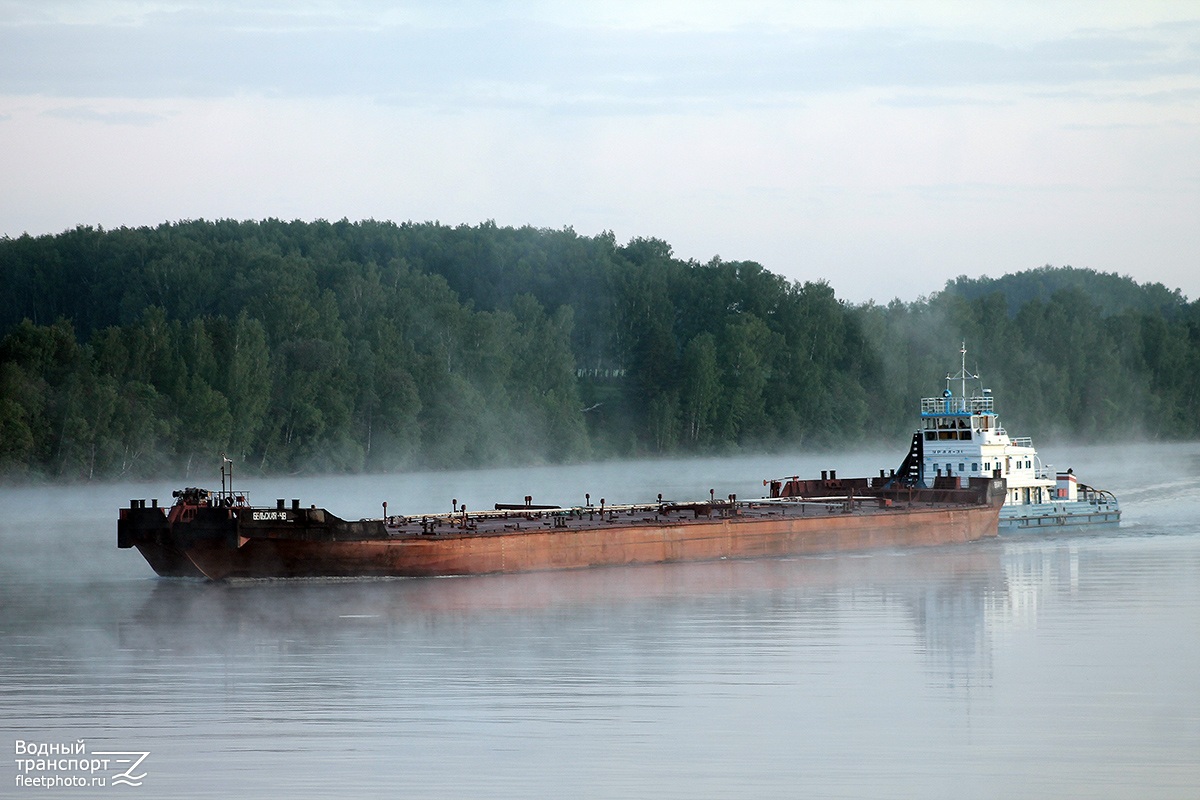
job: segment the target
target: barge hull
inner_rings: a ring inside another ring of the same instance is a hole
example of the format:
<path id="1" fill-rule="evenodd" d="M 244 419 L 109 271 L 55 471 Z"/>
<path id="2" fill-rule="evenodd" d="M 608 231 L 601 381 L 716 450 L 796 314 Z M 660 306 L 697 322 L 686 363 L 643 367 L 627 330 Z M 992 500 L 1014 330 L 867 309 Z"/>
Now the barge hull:
<path id="1" fill-rule="evenodd" d="M 879 514 L 796 517 L 748 523 L 733 519 L 645 526 L 613 526 L 578 530 L 538 530 L 489 536 L 467 535 L 442 538 L 321 542 L 269 537 L 244 539 L 236 549 L 215 541 L 197 543 L 185 551 L 198 572 L 215 581 L 227 578 L 437 576 L 587 568 L 588 567 L 772 557 L 896 547 L 930 546 L 973 541 L 996 535 L 999 507 L 980 506 L 957 509 L 942 508 L 899 510 Z"/>
<path id="2" fill-rule="evenodd" d="M 577 569 L 588 567 L 758 558 L 969 542 L 996 535 L 1006 487 L 1003 479 L 972 479 L 964 489 L 955 480 L 929 489 L 898 486 L 885 479 L 823 479 L 819 481 L 784 480 L 771 483 L 771 497 L 755 501 L 709 501 L 570 508 L 501 504 L 495 510 L 347 521 L 315 505 L 303 509 L 295 499 L 290 507 L 261 508 L 238 503 L 242 498 L 191 488 L 175 493 L 179 500 L 168 511 L 136 500 L 120 512 L 117 546 L 138 549 L 158 574 L 171 577 L 240 578 L 351 577 L 417 577 Z"/>

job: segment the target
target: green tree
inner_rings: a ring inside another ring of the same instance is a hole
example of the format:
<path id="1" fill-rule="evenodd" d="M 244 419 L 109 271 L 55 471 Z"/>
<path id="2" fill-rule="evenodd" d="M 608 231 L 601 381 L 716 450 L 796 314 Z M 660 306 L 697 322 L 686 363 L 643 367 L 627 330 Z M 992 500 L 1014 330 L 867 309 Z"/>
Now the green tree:
<path id="1" fill-rule="evenodd" d="M 696 335 L 685 348 L 682 361 L 682 408 L 685 439 L 693 445 L 706 444 L 712 440 L 714 423 L 717 417 L 721 395 L 721 381 L 716 340 L 712 334 L 707 332 Z"/>

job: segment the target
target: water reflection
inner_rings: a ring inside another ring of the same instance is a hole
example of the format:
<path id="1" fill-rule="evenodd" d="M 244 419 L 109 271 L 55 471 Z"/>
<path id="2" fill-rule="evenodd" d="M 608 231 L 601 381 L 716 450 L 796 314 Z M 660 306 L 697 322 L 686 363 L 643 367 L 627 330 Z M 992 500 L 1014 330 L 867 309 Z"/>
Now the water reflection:
<path id="1" fill-rule="evenodd" d="M 986 624 L 998 598 L 1010 598 L 999 544 L 847 556 L 636 567 L 463 578 L 360 581 L 246 582 L 217 585 L 185 580 L 157 580 L 137 605 L 116 617 L 116 647 L 148 658 L 265 655 L 286 659 L 331 648 L 372 649 L 372 657 L 401 658 L 415 642 L 429 645 L 450 628 L 459 642 L 502 636 L 531 658 L 541 657 L 536 645 L 548 642 L 550 628 L 560 643 L 578 637 L 580 646 L 595 644 L 595 636 L 617 642 L 686 648 L 689 637 L 708 636 L 760 648 L 803 646 L 837 633 L 843 625 L 887 626 L 924 657 L 930 682 L 948 686 L 988 680 L 990 657 Z M 652 639 L 638 636 L 652 630 Z"/>
<path id="2" fill-rule="evenodd" d="M 1046 541 L 1011 542 L 1004 555 L 1003 564 L 1005 592 L 998 602 L 990 604 L 987 610 L 990 625 L 995 630 L 1035 628 L 1040 607 L 1051 596 L 1059 594 L 1069 595 L 1078 591 L 1080 578 L 1080 555 L 1078 543 L 1067 542 L 1054 546 L 1048 546 Z"/>
<path id="3" fill-rule="evenodd" d="M 716 639 L 737 637 L 761 648 L 808 646 L 824 637 L 834 640 L 858 626 L 856 635 L 900 637 L 922 660 L 926 681 L 935 687 L 986 686 L 990 683 L 994 633 L 1036 627 L 1039 610 L 1049 597 L 1077 592 L 1081 570 L 1079 542 L 1008 541 L 941 548 L 848 555 L 453 578 L 352 581 L 249 581 L 215 584 L 197 580 L 151 579 L 119 584 L 85 583 L 70 590 L 26 585 L 22 591 L 3 590 L 8 619 L 5 649 L 10 657 L 36 663 L 37 671 L 57 682 L 75 670 L 89 671 L 109 651 L 125 662 L 224 658 L 287 659 L 332 648 L 371 651 L 371 658 L 401 657 L 415 641 L 431 648 L 444 631 L 453 629 L 458 642 L 502 633 L 517 649 L 548 640 L 547 628 L 561 640 L 601 631 L 608 640 L 637 643 L 639 632 L 653 628 L 653 647 L 686 646 L 686 638 L 698 632 Z"/>

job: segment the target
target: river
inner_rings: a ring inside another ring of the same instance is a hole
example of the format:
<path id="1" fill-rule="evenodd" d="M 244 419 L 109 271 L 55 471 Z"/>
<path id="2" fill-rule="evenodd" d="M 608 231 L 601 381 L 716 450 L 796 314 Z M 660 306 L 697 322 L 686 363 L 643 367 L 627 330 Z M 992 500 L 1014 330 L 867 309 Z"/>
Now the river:
<path id="1" fill-rule="evenodd" d="M 1084 481 L 1117 492 L 1125 514 L 1121 527 L 1083 533 L 1019 534 L 977 544 L 864 554 L 467 578 L 210 583 L 156 578 L 137 552 L 115 548 L 115 512 L 134 498 L 169 499 L 175 483 L 0 489 L 0 740 L 10 754 L 0 769 L 0 795 L 18 797 L 295 798 L 1014 798 L 1196 798 L 1200 780 L 1200 444 L 1145 444 L 1121 448 L 1043 447 Z M 834 468 L 842 475 L 872 474 L 900 459 L 875 453 L 632 462 L 386 476 L 244 481 L 258 505 L 295 497 L 352 518 L 398 512 L 448 510 L 454 500 L 476 508 L 533 494 L 534 502 L 634 501 L 762 494 L 761 479 Z"/>

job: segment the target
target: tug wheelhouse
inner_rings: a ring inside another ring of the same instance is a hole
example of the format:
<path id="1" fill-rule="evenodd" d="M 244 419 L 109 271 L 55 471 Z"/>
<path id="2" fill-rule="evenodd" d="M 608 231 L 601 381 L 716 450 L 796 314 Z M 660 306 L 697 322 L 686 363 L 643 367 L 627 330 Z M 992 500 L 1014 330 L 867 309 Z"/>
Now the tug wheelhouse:
<path id="1" fill-rule="evenodd" d="M 961 370 L 956 374 L 946 376 L 946 387 L 940 396 L 921 399 L 921 426 L 918 434 L 923 443 L 922 482 L 940 478 L 1000 477 L 1007 481 L 1008 491 L 1001 517 L 1001 530 L 1047 526 L 1109 524 L 1119 522 L 1120 512 L 1116 498 L 1110 493 L 1094 489 L 1078 482 L 1071 469 L 1057 474 L 1041 461 L 1030 437 L 1010 437 L 997 416 L 991 390 L 981 387 L 969 397 L 968 381 L 979 382 L 981 378 L 965 369 L 966 347 L 961 348 Z"/>

